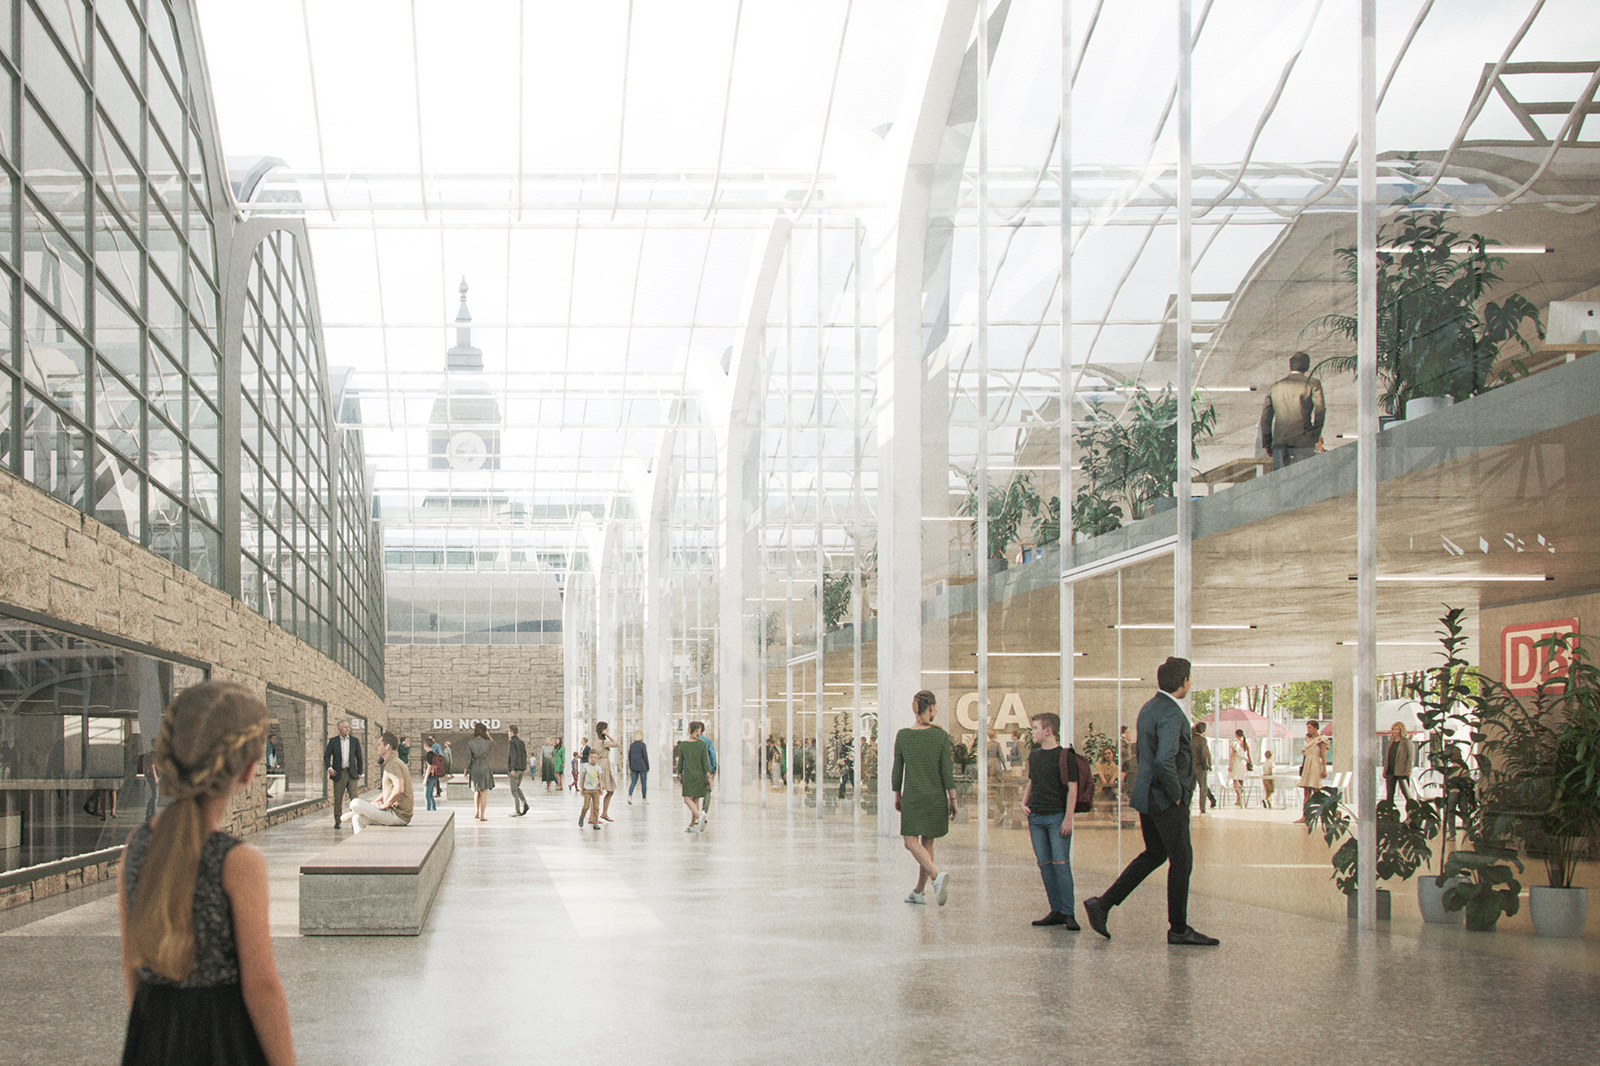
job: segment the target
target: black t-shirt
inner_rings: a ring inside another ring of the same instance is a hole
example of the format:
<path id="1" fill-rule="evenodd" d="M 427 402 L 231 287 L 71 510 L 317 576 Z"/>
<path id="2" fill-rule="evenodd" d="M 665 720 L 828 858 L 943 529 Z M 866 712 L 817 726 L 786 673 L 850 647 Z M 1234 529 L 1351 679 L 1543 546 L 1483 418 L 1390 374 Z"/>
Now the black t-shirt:
<path id="1" fill-rule="evenodd" d="M 1065 748 L 1058 746 L 1049 749 L 1037 748 L 1030 753 L 1028 766 L 1031 785 L 1029 807 L 1032 813 L 1042 815 L 1064 814 L 1066 807 L 1066 785 L 1061 780 L 1061 761 Z M 1068 765 L 1068 783 L 1078 783 L 1077 761 L 1072 758 Z"/>

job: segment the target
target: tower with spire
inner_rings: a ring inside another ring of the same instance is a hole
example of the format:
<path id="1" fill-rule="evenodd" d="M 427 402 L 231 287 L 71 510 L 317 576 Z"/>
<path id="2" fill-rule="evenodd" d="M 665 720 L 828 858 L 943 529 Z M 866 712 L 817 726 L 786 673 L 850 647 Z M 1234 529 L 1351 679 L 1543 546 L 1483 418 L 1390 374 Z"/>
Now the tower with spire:
<path id="1" fill-rule="evenodd" d="M 499 470 L 500 466 L 500 433 L 502 422 L 500 406 L 484 375 L 483 352 L 472 344 L 471 317 L 467 302 L 468 284 L 464 275 L 459 286 L 460 302 L 455 320 L 456 342 L 446 353 L 445 382 L 434 402 L 429 423 L 429 469 L 463 472 Z"/>

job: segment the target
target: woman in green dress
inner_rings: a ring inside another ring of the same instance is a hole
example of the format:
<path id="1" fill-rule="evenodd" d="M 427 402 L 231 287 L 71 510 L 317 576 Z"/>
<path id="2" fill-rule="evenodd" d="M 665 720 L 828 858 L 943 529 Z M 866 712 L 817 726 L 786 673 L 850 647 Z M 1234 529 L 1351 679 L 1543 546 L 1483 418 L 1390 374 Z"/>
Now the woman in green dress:
<path id="1" fill-rule="evenodd" d="M 689 726 L 689 738 L 678 744 L 676 754 L 676 772 L 680 781 L 683 800 L 691 815 L 691 820 L 685 832 L 703 831 L 705 821 L 702 816 L 701 802 L 709 797 L 710 779 L 714 773 L 711 768 L 709 749 L 701 737 L 705 727 L 701 721 L 690 721 Z"/>
<path id="2" fill-rule="evenodd" d="M 930 886 L 940 907 L 946 903 L 948 874 L 940 872 L 934 862 L 934 841 L 948 833 L 949 821 L 956 813 L 956 801 L 951 739 L 946 731 L 932 723 L 937 711 L 936 696 L 926 689 L 913 696 L 915 724 L 898 732 L 895 741 L 891 783 L 895 794 L 895 809 L 901 813 L 901 830 L 905 847 L 919 863 L 917 885 L 906 898 L 907 903 L 925 904 L 924 888 Z"/>

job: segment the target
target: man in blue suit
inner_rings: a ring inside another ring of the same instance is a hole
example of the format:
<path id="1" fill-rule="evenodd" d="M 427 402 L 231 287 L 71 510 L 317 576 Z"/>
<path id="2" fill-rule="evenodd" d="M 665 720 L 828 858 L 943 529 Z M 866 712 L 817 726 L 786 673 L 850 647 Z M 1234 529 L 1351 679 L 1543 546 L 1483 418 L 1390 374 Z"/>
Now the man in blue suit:
<path id="1" fill-rule="evenodd" d="M 1189 693 L 1191 662 L 1171 656 L 1157 669 L 1159 692 L 1141 708 L 1136 725 L 1137 771 L 1131 797 L 1132 806 L 1139 812 L 1144 851 L 1133 859 L 1106 893 L 1083 902 L 1092 929 L 1108 939 L 1107 918 L 1111 908 L 1121 903 L 1151 872 L 1168 862 L 1168 944 L 1214 946 L 1220 942 L 1187 925 L 1188 889 L 1193 860 L 1190 832 L 1190 804 L 1195 786 L 1190 744 L 1191 724 L 1179 701 Z"/>

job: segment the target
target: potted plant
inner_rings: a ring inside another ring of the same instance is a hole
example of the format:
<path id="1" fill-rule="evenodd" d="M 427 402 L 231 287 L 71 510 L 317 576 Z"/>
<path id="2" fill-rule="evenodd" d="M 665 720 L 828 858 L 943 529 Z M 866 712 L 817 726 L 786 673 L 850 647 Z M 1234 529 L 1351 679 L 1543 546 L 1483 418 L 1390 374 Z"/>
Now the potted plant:
<path id="1" fill-rule="evenodd" d="M 822 587 L 824 626 L 830 632 L 837 630 L 850 607 L 854 581 L 853 573 L 847 571 L 840 573 L 824 573 Z"/>
<path id="2" fill-rule="evenodd" d="M 1587 889 L 1571 885 L 1578 861 L 1587 849 L 1589 837 L 1600 823 L 1600 670 L 1589 659 L 1587 649 L 1575 634 L 1556 634 L 1536 644 L 1548 661 L 1567 663 L 1562 675 L 1539 683 L 1528 706 L 1519 701 L 1489 725 L 1486 748 L 1497 758 L 1493 797 L 1504 821 L 1532 855 L 1543 856 L 1549 884 L 1530 889 L 1530 913 L 1539 936 L 1580 937 L 1587 918 Z"/>
<path id="3" fill-rule="evenodd" d="M 1017 473 L 1009 481 L 1000 485 L 991 484 L 989 489 L 988 538 L 988 554 L 991 572 L 1006 569 L 1007 553 L 1012 545 L 1018 542 L 1024 521 L 1035 515 L 1041 505 L 1039 495 L 1027 473 Z M 973 518 L 970 531 L 977 540 L 978 488 L 976 477 L 969 475 L 967 496 L 958 513 Z"/>
<path id="4" fill-rule="evenodd" d="M 1434 804 L 1423 802 L 1410 803 L 1405 818 L 1400 818 L 1397 805 L 1384 799 L 1376 805 L 1376 873 L 1379 880 L 1404 880 L 1413 876 L 1431 857 L 1429 842 L 1438 831 L 1438 813 Z M 1320 828 L 1329 847 L 1343 839 L 1332 858 L 1335 885 L 1347 896 L 1347 915 L 1353 919 L 1357 916 L 1359 842 L 1356 836 L 1350 834 L 1351 815 L 1338 788 L 1324 787 L 1314 791 L 1304 806 L 1303 816 L 1308 834 Z M 1379 920 L 1389 920 L 1391 912 L 1391 896 L 1388 890 L 1378 889 L 1376 908 Z"/>
<path id="5" fill-rule="evenodd" d="M 1459 737 L 1464 730 L 1470 736 L 1477 726 L 1482 693 L 1468 662 L 1461 654 L 1467 640 L 1463 626 L 1464 609 L 1447 607 L 1447 614 L 1440 619 L 1443 664 L 1424 672 L 1407 687 L 1407 696 L 1417 701 L 1421 708 L 1419 719 L 1427 737 L 1426 754 L 1428 768 L 1446 784 L 1443 796 L 1425 801 L 1435 808 L 1434 832 L 1442 830 L 1448 812 L 1451 823 L 1458 812 L 1470 824 L 1473 805 L 1467 801 L 1465 782 L 1460 781 L 1467 764 Z M 1425 922 L 1436 924 L 1457 924 L 1461 919 L 1460 911 L 1447 910 L 1442 899 L 1450 882 L 1440 882 L 1435 876 L 1417 879 L 1418 905 Z M 1441 847 L 1441 876 L 1445 856 Z"/>
<path id="6" fill-rule="evenodd" d="M 1528 323 L 1541 339 L 1545 335 L 1535 305 L 1520 293 L 1510 294 L 1503 303 L 1488 302 L 1478 309 L 1486 293 L 1500 282 L 1505 259 L 1489 252 L 1496 242 L 1476 233 L 1465 237 L 1444 227 L 1444 211 L 1420 211 L 1404 215 L 1394 226 L 1379 228 L 1377 263 L 1377 332 L 1380 404 L 1389 415 L 1410 418 L 1477 395 L 1494 386 L 1527 375 L 1527 368 L 1518 358 L 1498 367 L 1502 347 L 1514 341 L 1529 353 L 1533 349 L 1521 332 Z M 1357 316 L 1333 314 L 1317 321 L 1353 343 L 1357 338 Z M 1358 280 L 1359 258 L 1355 247 L 1335 251 L 1352 286 Z M 1357 356 L 1351 353 L 1322 361 L 1318 366 L 1354 373 Z"/>
<path id="7" fill-rule="evenodd" d="M 1077 493 L 1073 519 L 1074 532 L 1093 536 L 1119 528 L 1125 514 L 1140 519 L 1164 509 L 1161 502 L 1172 500 L 1177 471 L 1177 395 L 1170 384 L 1154 395 L 1143 384 L 1133 384 L 1129 400 L 1121 416 L 1113 415 L 1099 402 L 1091 403 L 1087 416 L 1073 431 L 1085 483 Z M 1198 443 L 1213 435 L 1218 415 L 1213 405 L 1197 406 L 1191 397 L 1192 421 L 1191 461 L 1198 456 Z"/>
<path id="8" fill-rule="evenodd" d="M 1434 880 L 1443 890 L 1443 903 L 1448 911 L 1464 911 L 1467 928 L 1476 931 L 1493 931 L 1501 914 L 1514 915 L 1519 911 L 1521 886 L 1510 867 L 1521 873 L 1523 866 L 1515 849 L 1479 843 L 1474 849 L 1453 851 L 1445 862 L 1442 871 Z"/>

